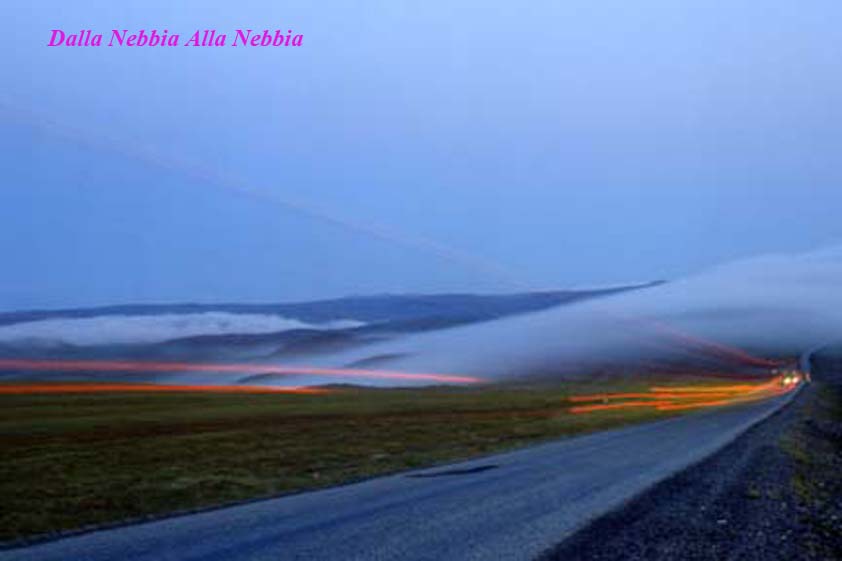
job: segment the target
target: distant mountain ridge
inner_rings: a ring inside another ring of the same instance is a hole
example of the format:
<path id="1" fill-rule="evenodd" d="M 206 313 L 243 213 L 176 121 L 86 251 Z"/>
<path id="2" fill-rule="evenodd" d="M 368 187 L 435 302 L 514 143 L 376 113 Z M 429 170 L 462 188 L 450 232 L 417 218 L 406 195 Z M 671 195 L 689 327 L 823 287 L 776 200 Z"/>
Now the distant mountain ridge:
<path id="1" fill-rule="evenodd" d="M 272 304 L 205 304 L 127 305 L 79 309 L 27 311 L 0 314 L 0 359 L 159 361 L 165 362 L 240 363 L 327 364 L 351 368 L 388 368 L 393 362 L 412 357 L 412 351 L 381 352 L 375 346 L 419 334 L 530 313 L 653 286 L 660 283 L 642 285 L 582 290 L 549 291 L 498 295 L 450 294 L 440 295 L 390 295 L 355 297 L 300 303 Z M 329 380 L 311 376 L 292 377 L 256 372 L 192 372 L 152 370 L 148 372 L 102 372 L 95 370 L 44 371 L 15 368 L 0 370 L 0 380 L 120 380 L 179 383 L 275 383 L 279 380 L 301 384 L 321 384 Z M 183 326 L 197 323 L 206 312 L 209 316 L 207 333 Z M 136 340 L 126 336 L 139 319 L 144 323 Z M 162 337 L 153 341 L 143 336 L 150 330 Z M 287 319 L 293 328 L 275 327 L 273 321 L 282 326 Z M 224 330 L 217 329 L 216 322 L 227 324 Z M 242 320 L 230 319 L 242 313 Z M 266 316 L 278 316 L 267 323 Z M 337 320 L 353 320 L 346 325 Z M 273 330 L 263 330 L 268 323 Z"/>
<path id="2" fill-rule="evenodd" d="M 0 326 L 49 319 L 76 319 L 109 316 L 152 316 L 166 314 L 193 314 L 211 312 L 224 312 L 236 314 L 258 314 L 275 315 L 316 324 L 345 319 L 368 323 L 397 322 L 410 324 L 461 318 L 465 322 L 475 321 L 540 310 L 554 306 L 659 285 L 663 281 L 655 281 L 647 284 L 600 289 L 544 291 L 495 295 L 458 294 L 426 295 L 417 294 L 360 296 L 296 303 L 262 304 L 137 304 L 51 310 L 31 310 L 0 313 Z"/>

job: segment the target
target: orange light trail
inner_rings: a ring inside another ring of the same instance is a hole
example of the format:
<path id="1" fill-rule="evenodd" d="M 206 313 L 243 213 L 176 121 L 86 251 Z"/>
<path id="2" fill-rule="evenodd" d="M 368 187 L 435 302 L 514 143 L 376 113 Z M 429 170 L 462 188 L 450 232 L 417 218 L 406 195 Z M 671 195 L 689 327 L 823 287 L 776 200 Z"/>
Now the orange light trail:
<path id="1" fill-rule="evenodd" d="M 613 393 L 572 396 L 568 397 L 568 400 L 575 403 L 598 401 L 622 400 L 633 399 L 650 399 L 654 397 L 669 399 L 678 399 L 688 397 L 682 392 L 662 392 L 623 393 Z M 705 397 L 718 396 L 726 397 L 732 395 L 732 392 L 716 391 L 715 392 L 705 393 Z"/>
<path id="2" fill-rule="evenodd" d="M 638 408 L 650 408 L 659 411 L 674 411 L 733 405 L 757 401 L 784 394 L 796 389 L 803 378 L 799 372 L 775 376 L 767 382 L 752 384 L 736 384 L 705 387 L 695 386 L 682 386 L 678 387 L 660 386 L 651 387 L 648 392 L 611 393 L 571 396 L 566 399 L 573 404 L 586 404 L 569 407 L 569 413 L 577 414 L 608 410 L 618 410 Z"/>
<path id="3" fill-rule="evenodd" d="M 659 404 L 656 408 L 660 411 L 671 411 L 691 409 L 732 405 L 758 400 L 758 398 L 744 399 L 726 399 L 711 401 L 702 401 L 687 403 L 669 403 Z"/>
<path id="4" fill-rule="evenodd" d="M 264 386 L 206 385 L 183 385 L 139 384 L 129 383 L 125 384 L 73 383 L 28 383 L 26 384 L 0 384 L 0 395 L 19 395 L 69 393 L 110 393 L 129 392 L 182 393 L 186 392 L 256 394 L 289 394 L 320 395 L 331 392 L 329 389 L 291 386 L 284 387 Z"/>
<path id="5" fill-rule="evenodd" d="M 750 391 L 756 389 L 759 385 L 743 384 L 741 385 L 734 385 L 707 387 L 695 386 L 686 386 L 672 387 L 666 386 L 658 387 L 658 386 L 650 388 L 650 391 L 655 392 L 670 392 L 693 393 L 716 393 L 727 392 L 731 393 L 745 391 Z"/>
<path id="6" fill-rule="evenodd" d="M 42 360 L 20 359 L 0 359 L 0 370 L 52 371 L 123 372 L 202 372 L 291 375 L 308 375 L 332 377 L 355 377 L 372 379 L 418 381 L 463 384 L 482 383 L 482 379 L 476 377 L 428 373 L 413 373 L 383 370 L 376 370 L 352 368 L 327 368 L 258 364 L 165 362 L 151 361 L 103 360 Z"/>
<path id="7" fill-rule="evenodd" d="M 575 396 L 571 396 L 567 399 L 572 402 L 580 402 L 601 401 L 615 399 L 627 399 L 650 398 L 652 394 L 646 393 L 606 393 L 604 394 L 596 394 Z"/>
<path id="8" fill-rule="evenodd" d="M 597 411 L 636 408 L 646 408 L 657 407 L 661 405 L 666 405 L 670 402 L 649 401 L 649 402 L 609 403 L 577 406 L 569 408 L 569 412 L 577 414 Z"/>

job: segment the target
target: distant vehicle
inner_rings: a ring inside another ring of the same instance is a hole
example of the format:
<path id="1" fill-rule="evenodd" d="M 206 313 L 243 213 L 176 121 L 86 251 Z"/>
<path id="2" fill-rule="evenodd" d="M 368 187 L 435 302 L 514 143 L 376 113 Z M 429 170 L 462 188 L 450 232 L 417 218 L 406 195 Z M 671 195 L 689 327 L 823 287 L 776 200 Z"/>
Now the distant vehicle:
<path id="1" fill-rule="evenodd" d="M 794 369 L 792 370 L 785 370 L 780 373 L 780 383 L 782 387 L 789 387 L 794 386 L 805 380 L 809 382 L 809 374 L 798 369 Z"/>

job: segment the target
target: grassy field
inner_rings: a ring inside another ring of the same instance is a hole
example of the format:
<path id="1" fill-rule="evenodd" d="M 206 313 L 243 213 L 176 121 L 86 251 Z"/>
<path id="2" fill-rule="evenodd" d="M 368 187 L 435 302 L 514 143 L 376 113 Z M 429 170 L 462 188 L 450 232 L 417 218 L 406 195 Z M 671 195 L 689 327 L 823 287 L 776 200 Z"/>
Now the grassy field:
<path id="1" fill-rule="evenodd" d="M 0 395 L 0 540 L 4 541 L 66 529 L 330 485 L 359 478 L 458 459 L 542 441 L 671 415 L 650 409 L 607 411 L 584 415 L 570 414 L 567 395 L 595 391 L 594 385 L 581 383 L 550 387 L 383 389 L 338 388 L 326 395 L 109 393 L 93 394 Z M 599 391 L 638 391 L 647 384 L 627 381 L 599 385 Z"/>

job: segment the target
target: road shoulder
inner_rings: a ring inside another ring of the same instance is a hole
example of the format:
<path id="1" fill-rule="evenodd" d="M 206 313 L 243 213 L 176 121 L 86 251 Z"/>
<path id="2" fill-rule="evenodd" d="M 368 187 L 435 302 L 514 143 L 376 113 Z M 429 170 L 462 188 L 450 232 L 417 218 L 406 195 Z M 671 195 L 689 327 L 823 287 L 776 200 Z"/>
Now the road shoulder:
<path id="1" fill-rule="evenodd" d="M 542 556 L 542 561 L 599 559 L 720 560 L 726 559 L 757 560 L 823 559 L 840 558 L 842 516 L 835 521 L 824 518 L 838 511 L 840 492 L 834 497 L 832 488 L 840 486 L 832 470 L 824 469 L 826 491 L 823 506 L 809 500 L 803 489 L 805 463 L 793 451 L 792 441 L 815 447 L 822 438 L 824 461 L 838 462 L 842 458 L 839 441 L 809 428 L 818 414 L 822 418 L 833 413 L 819 410 L 818 404 L 826 400 L 828 391 L 838 392 L 838 387 L 816 384 L 805 388 L 790 405 L 748 431 L 717 454 L 659 484 L 623 507 L 598 519 Z M 825 490 L 812 479 L 814 489 Z"/>

